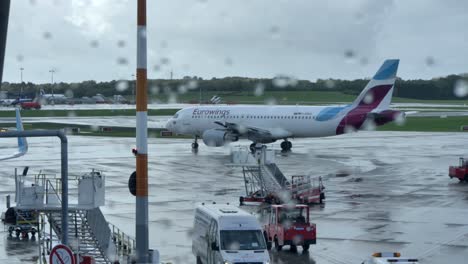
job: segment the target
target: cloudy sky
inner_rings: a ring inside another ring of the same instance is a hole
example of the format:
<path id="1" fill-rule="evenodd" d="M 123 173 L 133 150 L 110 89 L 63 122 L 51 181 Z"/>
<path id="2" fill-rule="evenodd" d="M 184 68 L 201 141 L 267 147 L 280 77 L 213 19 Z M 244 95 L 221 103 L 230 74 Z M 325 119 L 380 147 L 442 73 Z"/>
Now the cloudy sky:
<path id="1" fill-rule="evenodd" d="M 263 77 L 273 77 L 279 74 L 289 75 L 299 79 L 336 78 L 352 79 L 372 76 L 385 58 L 401 58 L 399 76 L 405 79 L 427 78 L 468 72 L 468 1 L 448 0 L 346 0 L 148 0 L 148 57 L 149 78 L 169 78 L 172 70 L 175 79 L 185 76 L 199 76 L 205 78 L 232 76 Z M 40 83 L 51 82 L 50 68 L 56 70 L 54 77 L 56 81 L 71 82 L 89 80 L 105 81 L 115 79 L 130 79 L 135 70 L 136 14 L 136 0 L 12 0 L 4 74 L 4 81 L 20 82 L 20 67 L 24 68 L 24 80 Z"/>

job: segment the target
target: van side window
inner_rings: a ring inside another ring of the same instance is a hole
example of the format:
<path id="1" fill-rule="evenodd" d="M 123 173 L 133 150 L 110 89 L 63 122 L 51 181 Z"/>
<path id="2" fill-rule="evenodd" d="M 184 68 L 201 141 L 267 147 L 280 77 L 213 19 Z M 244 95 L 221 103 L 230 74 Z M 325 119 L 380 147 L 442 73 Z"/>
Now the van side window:
<path id="1" fill-rule="evenodd" d="M 215 242 L 214 243 L 219 246 L 219 244 L 217 240 L 218 227 L 216 221 L 212 220 L 210 225 L 209 238 L 209 242 L 211 243 Z"/>

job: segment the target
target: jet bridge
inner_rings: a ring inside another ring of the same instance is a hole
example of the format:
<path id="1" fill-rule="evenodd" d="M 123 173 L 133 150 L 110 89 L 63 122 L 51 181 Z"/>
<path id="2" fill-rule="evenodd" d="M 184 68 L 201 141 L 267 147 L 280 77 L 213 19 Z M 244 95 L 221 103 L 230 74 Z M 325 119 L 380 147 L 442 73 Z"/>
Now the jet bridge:
<path id="1" fill-rule="evenodd" d="M 257 145 L 253 153 L 248 147 L 235 147 L 231 153 L 231 163 L 226 165 L 230 167 L 238 167 L 242 168 L 245 188 L 245 196 L 239 198 L 241 206 L 246 202 L 265 203 L 285 203 L 292 199 L 302 203 L 307 203 L 322 202 L 324 198 L 324 188 L 320 177 L 302 176 L 293 176 L 290 181 L 283 173 L 277 165 L 275 161 L 275 151 L 271 149 L 267 149 L 266 145 Z"/>

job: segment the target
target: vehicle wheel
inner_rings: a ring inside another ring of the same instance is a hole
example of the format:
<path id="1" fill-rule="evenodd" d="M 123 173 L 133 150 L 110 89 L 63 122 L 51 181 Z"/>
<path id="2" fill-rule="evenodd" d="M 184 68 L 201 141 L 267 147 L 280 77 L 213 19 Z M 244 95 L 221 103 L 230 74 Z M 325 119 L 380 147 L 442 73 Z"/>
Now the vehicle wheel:
<path id="1" fill-rule="evenodd" d="M 201 258 L 198 256 L 196 258 L 196 264 L 202 264 Z"/>
<path id="2" fill-rule="evenodd" d="M 302 246 L 303 250 L 304 251 L 308 251 L 310 246 L 310 244 L 306 243 Z"/>
<path id="3" fill-rule="evenodd" d="M 465 175 L 464 179 L 467 183 L 468 181 L 468 175 Z"/>
<path id="4" fill-rule="evenodd" d="M 287 141 L 282 141 L 280 145 L 282 150 L 285 151 L 287 150 L 288 146 Z"/>
<path id="5" fill-rule="evenodd" d="M 270 242 L 269 240 L 266 232 L 264 232 L 264 236 L 267 246 L 267 250 L 271 250 L 272 246 L 271 240 Z"/>
<path id="6" fill-rule="evenodd" d="M 320 199 L 319 203 L 322 204 L 323 204 L 323 200 L 325 199 L 325 194 L 323 193 L 320 194 Z"/>
<path id="7" fill-rule="evenodd" d="M 193 144 L 192 142 L 192 148 L 194 149 L 198 149 L 199 146 L 198 143 L 194 142 Z"/>
<path id="8" fill-rule="evenodd" d="M 250 151 L 253 153 L 255 153 L 255 147 L 256 143 L 252 143 L 250 146 Z"/>
<path id="9" fill-rule="evenodd" d="M 278 240 L 276 237 L 274 241 L 275 243 L 275 247 L 276 251 L 281 251 L 283 246 L 281 245 L 279 245 Z"/>
<path id="10" fill-rule="evenodd" d="M 290 251 L 295 252 L 297 252 L 297 246 L 295 245 L 291 245 L 290 247 Z"/>
<path id="11" fill-rule="evenodd" d="M 287 145 L 289 151 L 290 150 L 292 149 L 292 143 L 289 141 L 287 141 Z"/>

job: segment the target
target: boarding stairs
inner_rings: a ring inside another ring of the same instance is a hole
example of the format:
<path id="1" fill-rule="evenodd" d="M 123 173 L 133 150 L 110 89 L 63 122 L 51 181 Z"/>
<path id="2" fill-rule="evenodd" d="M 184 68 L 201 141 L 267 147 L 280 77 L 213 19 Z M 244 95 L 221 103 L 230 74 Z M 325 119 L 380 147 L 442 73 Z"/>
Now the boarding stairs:
<path id="1" fill-rule="evenodd" d="M 121 263 L 130 263 L 131 255 L 135 253 L 136 244 L 134 240 L 106 220 L 99 207 L 104 205 L 105 178 L 100 171 L 91 170 L 93 172 L 74 177 L 69 177 L 69 181 L 78 185 L 77 188 L 69 187 L 68 226 L 68 239 L 70 248 L 81 256 L 88 256 L 93 258 L 96 263 L 113 263 L 117 261 Z M 44 255 L 50 254 L 53 245 L 61 243 L 60 239 L 63 234 L 62 228 L 61 193 L 61 180 L 57 177 L 39 173 L 32 177 L 15 173 L 17 210 L 33 210 L 47 217 L 50 233 L 46 233 L 45 228 L 41 228 L 42 232 L 40 235 L 43 239 L 39 244 Z M 77 191 L 78 197 L 72 197 Z"/>
<path id="2" fill-rule="evenodd" d="M 109 258 L 109 252 L 115 252 L 115 247 L 111 240 L 110 229 L 106 221 L 99 208 L 95 208 L 90 210 L 79 210 L 81 209 L 70 210 L 68 216 L 68 236 L 71 249 L 75 252 L 80 252 L 81 255 L 92 256 L 96 263 L 110 263 L 114 261 Z M 60 237 L 62 236 L 61 224 L 62 226 L 61 211 L 55 211 L 48 214 L 48 221 L 57 236 Z"/>
<path id="3" fill-rule="evenodd" d="M 242 166 L 247 196 L 251 195 L 254 193 L 259 192 L 264 196 L 268 194 L 275 193 L 285 189 L 290 185 L 290 183 L 275 163 L 274 160 L 274 151 L 270 150 L 268 151 L 264 145 L 262 148 L 257 150 L 253 153 L 249 149 L 240 147 L 236 149 L 232 152 L 232 162 L 227 166 L 240 167 Z"/>

